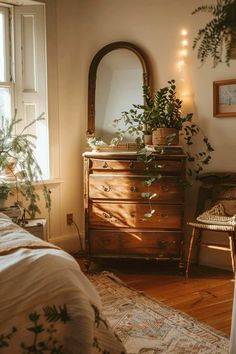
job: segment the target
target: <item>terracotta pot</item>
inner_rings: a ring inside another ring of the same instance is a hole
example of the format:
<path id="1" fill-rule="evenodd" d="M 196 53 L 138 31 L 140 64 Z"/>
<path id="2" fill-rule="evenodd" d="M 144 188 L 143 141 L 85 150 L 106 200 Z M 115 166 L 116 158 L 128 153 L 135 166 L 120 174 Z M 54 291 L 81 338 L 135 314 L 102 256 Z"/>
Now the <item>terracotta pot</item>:
<path id="1" fill-rule="evenodd" d="M 144 144 L 147 145 L 152 145 L 152 135 L 150 134 L 148 135 L 144 135 Z"/>
<path id="2" fill-rule="evenodd" d="M 178 145 L 179 143 L 179 132 L 177 129 L 171 128 L 156 128 L 152 133 L 152 141 L 153 145 Z"/>

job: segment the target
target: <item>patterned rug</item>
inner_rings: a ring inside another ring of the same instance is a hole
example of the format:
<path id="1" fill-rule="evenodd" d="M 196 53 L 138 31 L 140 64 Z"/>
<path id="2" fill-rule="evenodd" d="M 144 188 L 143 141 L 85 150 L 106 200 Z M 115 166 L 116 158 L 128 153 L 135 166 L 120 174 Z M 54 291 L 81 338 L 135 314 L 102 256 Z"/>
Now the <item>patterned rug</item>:
<path id="1" fill-rule="evenodd" d="M 229 352 L 229 339 L 221 333 L 217 332 L 212 328 L 197 321 L 185 314 L 161 303 L 149 297 L 142 293 L 132 289 L 125 285 L 122 281 L 112 274 L 107 272 L 97 274 L 88 276 L 98 291 L 101 297 L 103 305 L 103 311 L 113 329 L 118 335 L 124 344 L 129 354 L 157 354 L 161 353 L 184 354 L 225 354 Z"/>

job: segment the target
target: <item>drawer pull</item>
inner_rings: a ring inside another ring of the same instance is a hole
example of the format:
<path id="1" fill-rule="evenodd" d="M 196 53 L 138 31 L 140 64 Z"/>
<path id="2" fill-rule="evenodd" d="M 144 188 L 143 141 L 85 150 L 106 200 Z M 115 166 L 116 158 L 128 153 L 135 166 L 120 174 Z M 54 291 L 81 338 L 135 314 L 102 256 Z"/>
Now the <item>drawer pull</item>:
<path id="1" fill-rule="evenodd" d="M 137 187 L 135 186 L 131 186 L 130 189 L 131 192 L 137 192 Z"/>
<path id="2" fill-rule="evenodd" d="M 107 168 L 108 167 L 108 163 L 106 162 L 104 162 L 102 166 L 103 168 Z"/>
<path id="3" fill-rule="evenodd" d="M 164 192 L 169 192 L 169 187 L 167 186 L 161 186 L 161 190 Z"/>
<path id="4" fill-rule="evenodd" d="M 162 219 L 166 219 L 170 217 L 169 216 L 168 214 L 160 214 L 160 216 Z"/>
<path id="5" fill-rule="evenodd" d="M 160 169 L 162 169 L 166 167 L 166 164 L 158 164 L 156 167 Z"/>
<path id="6" fill-rule="evenodd" d="M 158 241 L 157 245 L 159 249 L 160 248 L 161 249 L 165 249 L 167 246 L 167 242 L 165 241 Z"/>
<path id="7" fill-rule="evenodd" d="M 130 169 L 134 169 L 135 168 L 135 164 L 132 160 L 132 162 L 130 162 L 128 166 L 129 166 Z"/>
<path id="8" fill-rule="evenodd" d="M 107 219 L 111 219 L 112 218 L 112 214 L 111 213 L 103 212 L 103 216 Z"/>
<path id="9" fill-rule="evenodd" d="M 129 215 L 133 218 L 136 217 L 136 213 L 134 212 L 133 212 Z"/>
<path id="10" fill-rule="evenodd" d="M 108 192 L 111 191 L 111 186 L 105 186 L 103 185 L 101 186 L 104 192 Z"/>

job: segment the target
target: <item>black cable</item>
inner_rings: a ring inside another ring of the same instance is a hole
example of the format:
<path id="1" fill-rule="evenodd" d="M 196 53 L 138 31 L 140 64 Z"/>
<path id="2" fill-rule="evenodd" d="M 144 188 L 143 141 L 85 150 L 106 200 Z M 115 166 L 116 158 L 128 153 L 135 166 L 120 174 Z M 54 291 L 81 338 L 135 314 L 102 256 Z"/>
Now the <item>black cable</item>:
<path id="1" fill-rule="evenodd" d="M 78 234 L 81 250 L 82 252 L 83 250 L 83 246 L 81 238 L 81 236 L 79 228 L 77 224 L 73 219 L 71 223 L 72 224 L 76 227 L 76 229 Z"/>

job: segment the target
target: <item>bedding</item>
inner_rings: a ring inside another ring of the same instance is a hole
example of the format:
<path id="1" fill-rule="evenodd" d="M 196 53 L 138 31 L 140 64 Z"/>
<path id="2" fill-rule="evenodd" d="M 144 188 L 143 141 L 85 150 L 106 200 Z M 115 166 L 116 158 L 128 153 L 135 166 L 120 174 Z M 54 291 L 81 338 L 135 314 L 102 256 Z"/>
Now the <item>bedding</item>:
<path id="1" fill-rule="evenodd" d="M 102 315 L 100 299 L 96 290 L 81 270 L 74 258 L 62 250 L 32 235 L 14 223 L 6 216 L 0 213 L 0 354 L 43 353 L 85 354 L 104 353 L 108 354 L 125 353 L 123 345 L 112 331 Z"/>

